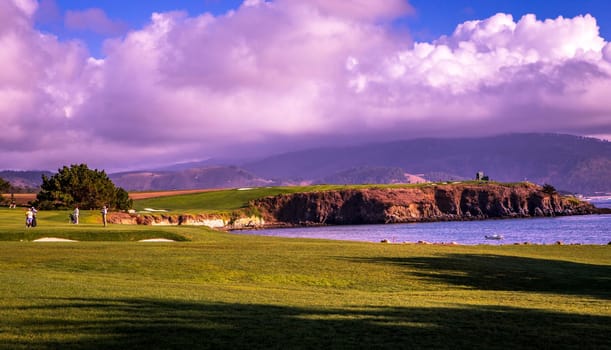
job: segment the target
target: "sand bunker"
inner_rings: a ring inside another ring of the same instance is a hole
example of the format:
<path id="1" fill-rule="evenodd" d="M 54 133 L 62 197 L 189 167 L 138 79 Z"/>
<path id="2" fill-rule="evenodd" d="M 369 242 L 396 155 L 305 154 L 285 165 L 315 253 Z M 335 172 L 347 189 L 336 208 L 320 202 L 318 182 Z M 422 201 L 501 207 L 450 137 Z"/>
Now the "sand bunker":
<path id="1" fill-rule="evenodd" d="M 152 212 L 167 212 L 167 210 L 163 209 L 158 209 L 148 208 L 144 208 L 143 211 Z"/>
<path id="2" fill-rule="evenodd" d="M 175 242 L 174 240 L 163 238 L 153 238 L 151 239 L 146 239 L 140 240 L 137 242 Z"/>
<path id="3" fill-rule="evenodd" d="M 79 242 L 75 240 L 66 239 L 62 238 L 48 237 L 44 237 L 32 241 L 35 242 Z"/>

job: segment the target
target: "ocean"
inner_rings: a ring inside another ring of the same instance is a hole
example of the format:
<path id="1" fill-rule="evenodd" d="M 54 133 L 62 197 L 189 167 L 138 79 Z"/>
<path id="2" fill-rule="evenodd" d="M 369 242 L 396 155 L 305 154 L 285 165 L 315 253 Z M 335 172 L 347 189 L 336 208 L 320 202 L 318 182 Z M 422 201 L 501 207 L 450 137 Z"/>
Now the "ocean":
<path id="1" fill-rule="evenodd" d="M 357 225 L 272 229 L 245 231 L 239 231 L 235 233 L 271 236 L 357 241 L 378 242 L 385 240 L 396 243 L 423 241 L 433 243 L 453 243 L 470 245 L 485 244 L 497 245 L 502 244 L 528 243 L 533 244 L 555 244 L 559 242 L 566 244 L 607 244 L 611 242 L 611 215 L 590 215 L 557 217 L 468 221 L 419 223 L 376 225 Z M 611 207 L 611 201 L 606 200 L 594 204 L 599 207 Z M 501 240 L 486 239 L 486 236 L 501 235 Z"/>

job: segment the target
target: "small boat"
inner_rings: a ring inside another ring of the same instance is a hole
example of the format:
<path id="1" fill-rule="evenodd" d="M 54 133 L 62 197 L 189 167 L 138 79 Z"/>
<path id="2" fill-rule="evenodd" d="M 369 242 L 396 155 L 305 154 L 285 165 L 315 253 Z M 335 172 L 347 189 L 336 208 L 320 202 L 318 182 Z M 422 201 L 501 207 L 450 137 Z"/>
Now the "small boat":
<path id="1" fill-rule="evenodd" d="M 491 235 L 485 235 L 485 239 L 492 240 L 502 240 L 503 238 L 503 236 L 498 234 L 495 234 Z"/>

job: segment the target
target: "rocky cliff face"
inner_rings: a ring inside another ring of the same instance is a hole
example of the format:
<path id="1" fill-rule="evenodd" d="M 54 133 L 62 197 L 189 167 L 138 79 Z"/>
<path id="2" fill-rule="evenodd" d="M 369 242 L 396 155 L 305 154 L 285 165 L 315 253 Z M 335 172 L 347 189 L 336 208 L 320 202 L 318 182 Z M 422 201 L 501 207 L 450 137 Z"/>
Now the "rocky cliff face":
<path id="1" fill-rule="evenodd" d="M 562 197 L 557 194 L 544 193 L 540 187 L 529 183 L 513 185 L 490 184 L 461 184 L 433 185 L 411 188 L 386 188 L 352 189 L 333 191 L 288 194 L 254 200 L 251 205 L 257 208 L 264 220 L 269 224 L 314 225 L 371 224 L 463 220 L 475 220 L 491 218 L 535 217 L 540 216 L 575 215 L 596 213 L 596 209 L 590 204 L 571 197 Z"/>
<path id="2" fill-rule="evenodd" d="M 131 214 L 119 212 L 108 213 L 108 222 L 112 224 L 132 224 L 157 226 L 180 225 L 205 226 L 212 228 L 235 229 L 250 229 L 264 226 L 265 222 L 261 217 L 249 216 L 237 217 L 231 218 L 218 215 L 203 215 L 181 214 L 162 214 L 158 215 L 150 214 Z"/>

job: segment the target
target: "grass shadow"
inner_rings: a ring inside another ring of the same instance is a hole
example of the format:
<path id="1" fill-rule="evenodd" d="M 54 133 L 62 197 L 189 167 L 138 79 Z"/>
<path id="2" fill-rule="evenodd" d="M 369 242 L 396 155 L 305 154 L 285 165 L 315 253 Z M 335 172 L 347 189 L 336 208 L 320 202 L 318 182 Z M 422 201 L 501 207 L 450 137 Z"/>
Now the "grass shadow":
<path id="1" fill-rule="evenodd" d="M 608 336 L 611 332 L 611 317 L 570 314 L 539 310 L 494 306 L 445 308 L 371 307 L 335 309 L 323 309 L 227 303 L 206 303 L 135 299 L 46 299 L 36 306 L 22 307 L 12 311 L 27 312 L 30 317 L 20 319 L 19 324 L 11 324 L 12 329 L 18 329 L 21 337 L 7 338 L 9 326 L 0 320 L 2 340 L 0 347 L 8 349 L 285 349 L 361 349 L 365 348 L 388 349 L 406 348 L 467 349 L 479 348 L 494 349 L 518 348 L 523 349 L 602 349 L 611 347 Z"/>
<path id="2" fill-rule="evenodd" d="M 434 283 L 441 283 L 481 290 L 510 291 L 540 292 L 573 295 L 585 295 L 603 299 L 611 299 L 611 266 L 580 263 L 565 261 L 486 254 L 448 254 L 431 257 L 399 257 L 359 258 L 354 260 L 380 264 L 391 264 L 406 267 L 406 273 Z"/>

